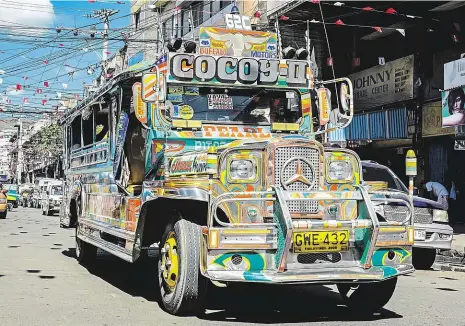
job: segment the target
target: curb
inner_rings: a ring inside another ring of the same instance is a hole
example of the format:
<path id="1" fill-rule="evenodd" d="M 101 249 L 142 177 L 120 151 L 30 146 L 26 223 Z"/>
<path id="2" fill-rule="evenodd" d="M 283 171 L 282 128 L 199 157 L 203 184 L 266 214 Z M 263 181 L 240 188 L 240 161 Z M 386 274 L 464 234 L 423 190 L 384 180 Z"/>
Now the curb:
<path id="1" fill-rule="evenodd" d="M 434 263 L 432 267 L 436 270 L 444 271 L 463 272 L 465 272 L 465 265 L 455 264 L 448 264 L 438 263 Z"/>

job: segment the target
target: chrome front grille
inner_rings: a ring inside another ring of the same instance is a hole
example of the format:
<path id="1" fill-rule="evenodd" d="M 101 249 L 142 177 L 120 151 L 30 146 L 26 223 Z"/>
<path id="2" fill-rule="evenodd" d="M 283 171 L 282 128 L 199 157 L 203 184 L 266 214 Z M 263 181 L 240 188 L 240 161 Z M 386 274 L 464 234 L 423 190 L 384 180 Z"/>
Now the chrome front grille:
<path id="1" fill-rule="evenodd" d="M 400 222 L 404 221 L 408 212 L 408 208 L 404 206 L 385 205 L 384 208 L 385 216 L 386 220 L 391 221 Z M 432 209 L 428 208 L 418 207 L 414 207 L 414 222 L 424 224 L 431 224 L 433 221 L 433 214 Z"/>
<path id="2" fill-rule="evenodd" d="M 274 169 L 274 183 L 290 191 L 306 191 L 318 189 L 320 180 L 320 159 L 318 149 L 310 147 L 285 146 L 287 147 L 277 147 L 275 154 Z M 287 201 L 290 213 L 309 214 L 318 213 L 318 202 L 308 200 L 304 201 Z M 282 184 L 294 177 L 300 167 L 303 177 L 313 185 L 310 186 L 300 181 L 297 181 L 287 185 Z"/>

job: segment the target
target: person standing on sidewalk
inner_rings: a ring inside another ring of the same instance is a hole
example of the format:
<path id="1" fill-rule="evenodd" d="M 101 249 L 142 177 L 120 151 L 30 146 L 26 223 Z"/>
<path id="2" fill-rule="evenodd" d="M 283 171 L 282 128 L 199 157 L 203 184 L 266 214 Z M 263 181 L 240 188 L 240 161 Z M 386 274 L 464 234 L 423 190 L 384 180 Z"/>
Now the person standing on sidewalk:
<path id="1" fill-rule="evenodd" d="M 448 201 L 449 197 L 449 193 L 447 190 L 441 183 L 437 182 L 429 181 L 431 182 L 423 182 L 423 188 L 427 190 L 430 195 L 434 195 L 435 198 L 438 204 L 442 206 L 444 210 L 448 210 L 449 206 Z"/>

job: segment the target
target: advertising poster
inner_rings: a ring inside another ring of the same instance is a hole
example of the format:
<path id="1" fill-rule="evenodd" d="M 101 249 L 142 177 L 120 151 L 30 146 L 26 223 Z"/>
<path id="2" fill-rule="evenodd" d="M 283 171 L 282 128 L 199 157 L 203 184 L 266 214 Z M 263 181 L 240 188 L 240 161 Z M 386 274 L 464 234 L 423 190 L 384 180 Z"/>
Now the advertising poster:
<path id="1" fill-rule="evenodd" d="M 457 88 L 447 91 L 442 92 L 442 127 L 450 127 L 457 126 L 465 124 L 465 111 L 464 107 L 465 101 L 465 87 L 460 87 L 462 88 Z"/>
<path id="2" fill-rule="evenodd" d="M 277 37 L 275 33 L 259 31 L 254 31 L 234 30 L 225 28 L 201 27 L 199 33 L 200 42 L 199 54 L 218 56 L 225 56 L 223 55 L 263 58 L 277 58 Z"/>

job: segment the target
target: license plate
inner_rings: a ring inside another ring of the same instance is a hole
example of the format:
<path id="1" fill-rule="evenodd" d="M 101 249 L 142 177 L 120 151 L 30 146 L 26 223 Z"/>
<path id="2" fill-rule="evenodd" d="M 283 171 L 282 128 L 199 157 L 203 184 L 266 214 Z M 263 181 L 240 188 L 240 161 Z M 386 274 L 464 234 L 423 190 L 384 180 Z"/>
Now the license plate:
<path id="1" fill-rule="evenodd" d="M 417 240 L 425 240 L 426 238 L 426 231 L 422 230 L 415 230 L 414 233 L 414 239 Z"/>
<path id="2" fill-rule="evenodd" d="M 293 251 L 296 253 L 329 252 L 334 252 L 347 251 L 349 248 L 349 230 L 343 230 L 341 231 L 319 231 L 297 232 L 293 232 Z"/>

